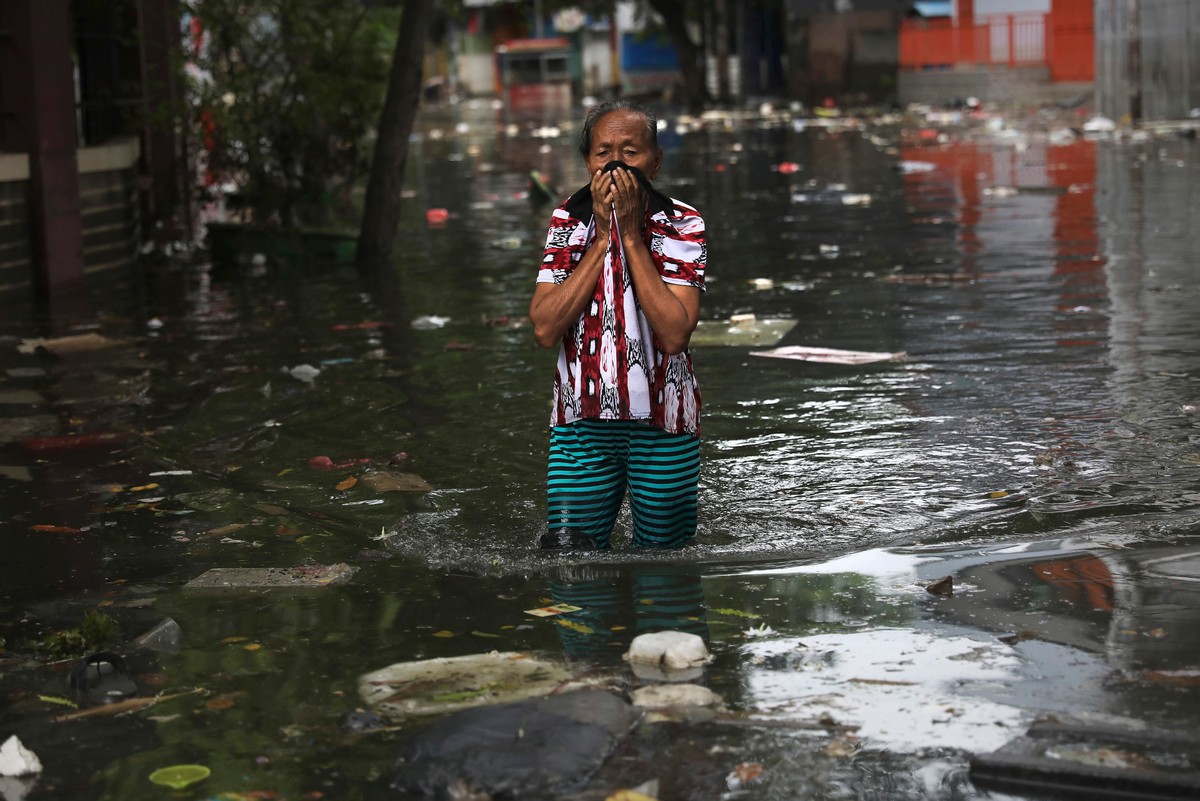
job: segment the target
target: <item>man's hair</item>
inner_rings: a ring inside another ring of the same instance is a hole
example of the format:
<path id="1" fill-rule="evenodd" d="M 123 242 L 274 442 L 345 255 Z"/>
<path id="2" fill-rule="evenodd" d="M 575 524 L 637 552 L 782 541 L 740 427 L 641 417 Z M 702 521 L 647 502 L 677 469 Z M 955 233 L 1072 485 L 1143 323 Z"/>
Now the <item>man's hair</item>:
<path id="1" fill-rule="evenodd" d="M 581 131 L 579 146 L 581 155 L 586 159 L 590 150 L 593 131 L 598 120 L 605 115 L 613 111 L 626 110 L 642 116 L 646 121 L 651 147 L 658 148 L 657 131 L 658 125 L 656 116 L 646 107 L 634 101 L 622 99 L 616 99 L 603 102 L 590 108 L 585 118 Z"/>

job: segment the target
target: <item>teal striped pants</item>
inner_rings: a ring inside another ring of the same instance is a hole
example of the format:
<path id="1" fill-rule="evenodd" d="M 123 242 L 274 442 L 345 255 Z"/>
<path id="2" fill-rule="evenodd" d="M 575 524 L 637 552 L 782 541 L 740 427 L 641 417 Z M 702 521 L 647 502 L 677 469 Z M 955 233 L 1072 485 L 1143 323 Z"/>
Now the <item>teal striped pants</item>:
<path id="1" fill-rule="evenodd" d="M 649 424 L 633 421 L 581 420 L 567 425 L 551 427 L 548 473 L 548 528 L 552 533 L 565 529 L 593 538 L 598 549 L 609 549 L 612 529 L 627 490 L 633 515 L 633 547 L 670 548 L 682 546 L 695 535 L 697 516 L 697 490 L 700 461 L 698 440 L 687 434 L 671 434 Z"/>

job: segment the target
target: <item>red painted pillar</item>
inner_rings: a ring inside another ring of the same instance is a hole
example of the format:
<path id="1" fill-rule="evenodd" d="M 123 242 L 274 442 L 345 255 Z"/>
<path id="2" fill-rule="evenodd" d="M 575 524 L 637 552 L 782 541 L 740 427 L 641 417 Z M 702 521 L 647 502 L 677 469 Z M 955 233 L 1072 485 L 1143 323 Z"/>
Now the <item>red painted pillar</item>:
<path id="1" fill-rule="evenodd" d="M 30 222 L 35 284 L 39 297 L 55 308 L 79 299 L 84 281 L 82 219 L 77 159 L 76 117 L 68 0 L 5 0 L 10 3 L 14 60 L 27 78 L 13 105 L 25 135 L 30 167 Z"/>
<path id="2" fill-rule="evenodd" d="M 956 0 L 955 27 L 953 33 L 957 47 L 955 63 L 964 63 L 975 64 L 980 62 L 980 52 L 975 29 L 974 6 L 974 0 Z"/>
<path id="3" fill-rule="evenodd" d="M 957 12 L 956 17 L 958 26 L 961 27 L 969 28 L 974 26 L 974 0 L 957 0 Z"/>

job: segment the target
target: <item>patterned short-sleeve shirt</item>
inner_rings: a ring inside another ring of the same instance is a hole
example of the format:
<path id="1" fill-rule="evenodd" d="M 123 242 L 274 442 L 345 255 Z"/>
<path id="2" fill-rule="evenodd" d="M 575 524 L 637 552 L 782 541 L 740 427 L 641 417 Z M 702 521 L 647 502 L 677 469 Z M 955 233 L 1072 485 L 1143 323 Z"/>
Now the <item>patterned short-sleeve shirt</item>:
<path id="1" fill-rule="evenodd" d="M 689 351 L 666 355 L 637 301 L 620 242 L 613 227 L 601 277 L 584 312 L 562 339 L 554 381 L 551 425 L 562 425 L 583 419 L 644 420 L 671 433 L 686 433 L 699 438 L 700 394 Z M 697 287 L 703 292 L 707 251 L 704 219 L 694 208 L 672 198 L 673 210 L 648 210 L 644 239 L 663 282 Z M 589 204 L 587 222 L 571 214 L 568 202 L 553 212 L 537 282 L 562 284 L 571 273 L 597 235 Z"/>

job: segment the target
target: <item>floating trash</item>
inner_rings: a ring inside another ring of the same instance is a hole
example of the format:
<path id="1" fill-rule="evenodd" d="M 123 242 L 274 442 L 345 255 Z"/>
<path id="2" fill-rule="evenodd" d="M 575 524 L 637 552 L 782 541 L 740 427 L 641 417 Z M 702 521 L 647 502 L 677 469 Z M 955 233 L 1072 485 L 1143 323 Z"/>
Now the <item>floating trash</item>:
<path id="1" fill-rule="evenodd" d="M 907 174 L 912 174 L 930 172 L 936 169 L 936 165 L 928 162 L 903 160 L 897 163 L 896 169 L 902 173 Z"/>
<path id="2" fill-rule="evenodd" d="M 302 364 L 291 368 L 283 368 L 283 372 L 304 383 L 312 383 L 322 370 L 309 364 Z"/>
<path id="3" fill-rule="evenodd" d="M 734 315 L 725 321 L 700 321 L 690 340 L 691 347 L 708 346 L 747 346 L 770 347 L 774 345 L 796 326 L 797 320 L 778 318 L 758 318 L 753 314 Z"/>
<path id="4" fill-rule="evenodd" d="M 816 347 L 794 346 L 786 346 L 767 351 L 750 352 L 752 356 L 758 356 L 835 364 L 854 365 L 887 361 L 903 361 L 906 357 L 905 352 L 865 352 Z"/>
<path id="5" fill-rule="evenodd" d="M 792 194 L 791 199 L 792 203 L 811 204 L 844 205 L 869 205 L 873 200 L 872 195 L 865 193 L 850 193 L 840 189 L 827 189 L 810 192 L 800 192 Z"/>
<path id="6" fill-rule="evenodd" d="M 442 328 L 449 322 L 451 318 L 443 316 L 431 315 L 426 315 L 415 318 L 412 322 L 412 328 L 419 330 L 432 330 Z"/>
<path id="7" fill-rule="evenodd" d="M 0 747 L 0 776 L 15 777 L 38 774 L 42 771 L 43 767 L 38 757 L 33 752 L 26 748 L 16 735 L 11 735 Z"/>
<path id="8" fill-rule="evenodd" d="M 1082 128 L 1085 133 L 1110 133 L 1116 130 L 1116 123 L 1111 119 L 1101 116 L 1094 116 L 1084 123 Z"/>

